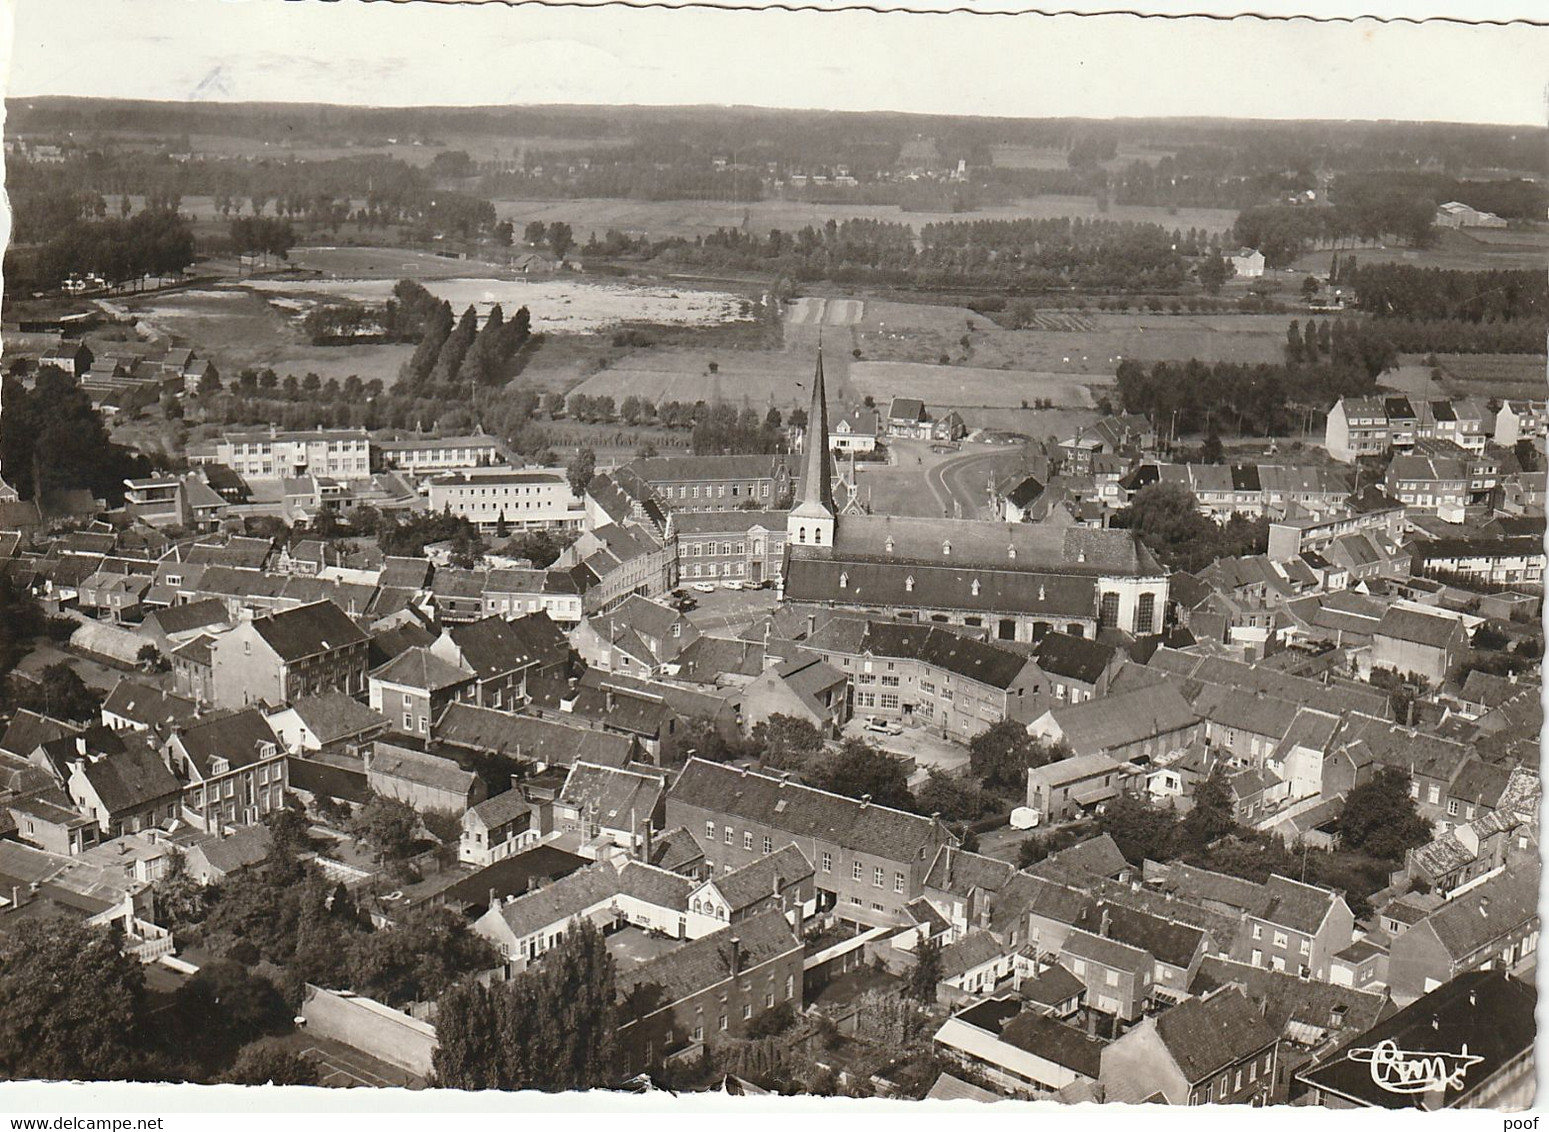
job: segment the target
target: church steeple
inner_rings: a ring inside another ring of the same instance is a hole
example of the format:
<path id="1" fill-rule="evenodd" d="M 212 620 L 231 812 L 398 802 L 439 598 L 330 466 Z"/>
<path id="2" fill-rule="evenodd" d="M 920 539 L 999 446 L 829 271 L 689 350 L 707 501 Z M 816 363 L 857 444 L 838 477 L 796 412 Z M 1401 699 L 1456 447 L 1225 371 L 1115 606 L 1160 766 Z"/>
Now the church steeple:
<path id="1" fill-rule="evenodd" d="M 826 396 L 821 344 L 820 342 L 813 380 L 811 406 L 808 415 L 799 498 L 788 518 L 788 545 L 798 547 L 803 545 L 828 547 L 832 546 L 835 518 Z"/>

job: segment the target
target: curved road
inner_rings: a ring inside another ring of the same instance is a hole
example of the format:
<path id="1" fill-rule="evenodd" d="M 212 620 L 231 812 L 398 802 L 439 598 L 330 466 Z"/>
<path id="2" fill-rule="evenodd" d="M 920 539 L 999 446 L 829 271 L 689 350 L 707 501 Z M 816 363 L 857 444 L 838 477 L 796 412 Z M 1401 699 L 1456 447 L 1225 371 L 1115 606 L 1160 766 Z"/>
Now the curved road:
<path id="1" fill-rule="evenodd" d="M 1008 446 L 978 451 L 946 460 L 926 470 L 926 482 L 946 517 L 958 517 L 953 503 L 961 507 L 960 516 L 965 519 L 983 518 L 988 514 L 987 484 L 990 476 L 1014 467 L 1021 455 L 1016 447 Z"/>

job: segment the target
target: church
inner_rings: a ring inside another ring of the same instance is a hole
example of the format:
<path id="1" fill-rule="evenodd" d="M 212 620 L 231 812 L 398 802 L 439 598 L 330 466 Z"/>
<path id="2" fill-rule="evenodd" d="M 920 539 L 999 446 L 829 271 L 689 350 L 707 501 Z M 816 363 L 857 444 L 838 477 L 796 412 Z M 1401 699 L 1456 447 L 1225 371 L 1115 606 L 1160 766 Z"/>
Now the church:
<path id="1" fill-rule="evenodd" d="M 980 632 L 993 640 L 1032 642 L 1053 631 L 1094 638 L 1102 628 L 1139 636 L 1162 632 L 1169 577 L 1152 552 L 1126 529 L 1059 528 L 991 521 L 838 514 L 835 505 L 821 347 L 817 358 L 798 498 L 789 513 L 782 601 L 795 608 L 955 626 Z"/>

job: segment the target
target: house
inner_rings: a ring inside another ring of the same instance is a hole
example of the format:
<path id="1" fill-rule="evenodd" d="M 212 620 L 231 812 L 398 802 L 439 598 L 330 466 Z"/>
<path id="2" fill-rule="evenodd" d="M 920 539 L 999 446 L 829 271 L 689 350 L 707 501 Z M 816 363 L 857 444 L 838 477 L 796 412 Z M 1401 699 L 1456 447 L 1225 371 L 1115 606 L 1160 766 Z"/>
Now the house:
<path id="1" fill-rule="evenodd" d="M 666 779 L 661 775 L 578 762 L 572 765 L 562 788 L 553 803 L 553 825 L 559 833 L 573 835 L 579 842 L 582 856 L 598 856 L 602 848 L 611 844 L 648 857 L 647 845 L 650 831 L 661 826 Z"/>
<path id="2" fill-rule="evenodd" d="M 1549 431 L 1549 402 L 1539 401 L 1507 400 L 1503 402 L 1496 415 L 1493 433 L 1494 443 L 1501 448 L 1512 449 L 1522 440 L 1541 440 Z"/>
<path id="3" fill-rule="evenodd" d="M 668 508 L 675 511 L 736 510 L 753 501 L 765 509 L 785 507 L 790 494 L 792 478 L 786 457 L 782 455 L 696 455 L 692 456 L 660 456 L 637 459 L 620 471 L 628 477 L 647 485 Z"/>
<path id="4" fill-rule="evenodd" d="M 740 690 L 744 728 L 749 730 L 776 713 L 806 720 L 826 735 L 837 735 L 852 715 L 848 677 L 840 670 L 811 656 L 800 656 L 768 668 Z"/>
<path id="5" fill-rule="evenodd" d="M 377 711 L 338 691 L 328 691 L 298 698 L 287 707 L 268 716 L 268 721 L 282 745 L 289 751 L 317 751 L 359 746 L 388 730 L 388 721 Z"/>
<path id="6" fill-rule="evenodd" d="M 880 427 L 880 416 L 874 408 L 862 405 L 854 408 L 836 420 L 831 427 L 828 439 L 829 447 L 838 453 L 871 453 L 875 451 Z"/>
<path id="7" fill-rule="evenodd" d="M 98 844 L 101 838 L 98 823 L 69 805 L 69 799 L 51 790 L 37 794 L 11 799 L 0 804 L 8 814 L 18 839 L 45 851 L 62 856 L 75 856 Z"/>
<path id="8" fill-rule="evenodd" d="M 286 771 L 285 752 L 260 711 L 250 708 L 185 723 L 175 729 L 165 751 L 168 763 L 183 785 L 182 817 L 201 830 L 214 833 L 229 826 L 257 824 L 265 815 L 283 809 Z"/>
<path id="9" fill-rule="evenodd" d="M 832 910 L 839 919 L 867 926 L 907 924 L 906 906 L 923 895 L 925 878 L 940 846 L 956 840 L 939 821 L 819 790 L 780 778 L 691 758 L 667 793 L 665 826 L 686 828 L 699 842 L 709 870 L 736 869 L 760 856 L 771 855 L 788 844 L 796 844 L 814 865 L 819 912 Z"/>
<path id="10" fill-rule="evenodd" d="M 1208 933 L 1196 927 L 1111 900 L 1101 900 L 1088 905 L 1073 924 L 1076 929 L 1144 952 L 1150 956 L 1150 967 L 1135 990 L 1142 998 L 1164 1003 L 1178 1003 L 1188 996 L 1190 986 L 1201 962 L 1214 943 Z M 1088 951 L 1087 971 L 1075 973 L 1085 981 L 1088 989 L 1087 1002 L 1095 1005 L 1099 1000 L 1115 997 L 1115 983 L 1098 986 L 1093 967 L 1102 955 Z M 1067 937 L 1064 953 L 1081 954 L 1079 946 L 1074 952 Z M 1119 966 L 1121 976 L 1128 969 L 1124 964 Z M 1123 1017 L 1124 1011 L 1106 1010 Z"/>
<path id="11" fill-rule="evenodd" d="M 214 694 L 213 683 L 213 646 L 216 640 L 213 636 L 201 633 L 173 650 L 170 657 L 174 675 L 174 685 L 179 695 L 193 700 L 201 705 L 209 704 Z"/>
<path id="12" fill-rule="evenodd" d="M 702 937 L 645 962 L 621 970 L 616 983 L 621 1011 L 616 1037 L 622 1075 L 636 1074 L 660 1065 L 665 1058 L 687 1048 L 702 1047 L 708 1040 L 744 1037 L 753 1021 L 780 1005 L 800 1009 L 803 978 L 803 945 L 780 913 L 766 912 Z"/>
<path id="13" fill-rule="evenodd" d="M 484 800 L 485 788 L 482 779 L 453 760 L 378 739 L 365 756 L 364 765 L 369 787 L 373 793 L 404 802 L 420 812 L 438 812 L 460 816 L 471 806 Z"/>
<path id="14" fill-rule="evenodd" d="M 491 616 L 470 623 L 447 626 L 429 650 L 438 657 L 475 675 L 474 703 L 479 706 L 514 710 L 525 698 L 528 677 L 564 675 L 569 664 L 569 648 L 564 636 L 546 614 L 538 613 L 508 620 Z"/>
<path id="15" fill-rule="evenodd" d="M 626 735 L 571 723 L 520 716 L 461 702 L 449 706 L 432 726 L 432 741 L 440 748 L 492 761 L 507 760 L 514 771 L 525 765 L 539 771 L 552 767 L 567 768 L 577 762 L 620 767 L 628 764 L 639 749 L 636 741 Z"/>
<path id="16" fill-rule="evenodd" d="M 770 856 L 758 858 L 739 868 L 719 876 L 707 876 L 701 885 L 689 894 L 690 911 L 724 922 L 736 923 L 771 910 L 779 911 L 798 931 L 816 902 L 813 865 L 795 844 L 788 844 Z"/>
<path id="17" fill-rule="evenodd" d="M 1404 926 L 1392 939 L 1387 976 L 1394 999 L 1404 1005 L 1471 971 L 1492 967 L 1508 972 L 1536 953 L 1540 925 L 1537 905 L 1540 870 L 1535 863 L 1505 872 L 1446 901 L 1417 922 Z"/>
<path id="18" fill-rule="evenodd" d="M 228 628 L 230 620 L 226 603 L 218 599 L 206 599 L 156 608 L 149 608 L 137 631 L 149 643 L 155 645 L 162 654 L 168 655 L 178 646 L 203 633 L 215 633 Z M 153 599 L 153 593 L 147 595 L 147 600 Z"/>
<path id="19" fill-rule="evenodd" d="M 389 727 L 400 734 L 427 736 L 431 726 L 449 705 L 458 702 L 474 703 L 477 690 L 475 674 L 437 655 L 425 647 L 410 647 L 368 675 L 370 710 L 386 720 Z"/>
<path id="20" fill-rule="evenodd" d="M 1073 928 L 1065 937 L 1057 961 L 1085 984 L 1088 1007 L 1128 1023 L 1139 1019 L 1151 996 L 1153 965 L 1153 957 L 1146 950 L 1091 931 Z"/>
<path id="21" fill-rule="evenodd" d="M 893 397 L 886 414 L 887 432 L 890 437 L 928 440 L 932 438 L 932 423 L 922 400 L 914 398 Z"/>
<path id="22" fill-rule="evenodd" d="M 1487 587 L 1542 587 L 1544 578 L 1545 552 L 1541 535 L 1495 538 L 1442 538 L 1417 540 L 1410 549 L 1412 555 L 1411 570 L 1414 575 L 1452 582 L 1466 588 L 1481 585 Z"/>
<path id="23" fill-rule="evenodd" d="M 1078 812 L 1118 796 L 1131 775 L 1118 760 L 1100 752 L 1061 759 L 1028 770 L 1027 806 L 1039 814 L 1041 824 L 1064 821 Z"/>
<path id="24" fill-rule="evenodd" d="M 132 679 L 121 678 L 103 702 L 101 710 L 102 722 L 115 730 L 149 732 L 163 737 L 174 725 L 193 719 L 199 711 L 195 702 Z"/>
<path id="25" fill-rule="evenodd" d="M 1416 608 L 1391 606 L 1384 614 L 1373 635 L 1371 662 L 1373 668 L 1389 669 L 1405 678 L 1414 672 L 1434 686 L 1440 686 L 1463 657 L 1468 647 L 1468 634 L 1460 617 L 1438 613 L 1429 613 Z"/>
<path id="26" fill-rule="evenodd" d="M 484 868 L 519 854 L 538 842 L 540 836 L 539 821 L 536 809 L 519 790 L 511 789 L 470 807 L 462 815 L 458 859 L 462 863 Z"/>
<path id="27" fill-rule="evenodd" d="M 966 740 L 1007 717 L 1024 722 L 1034 717 L 1041 683 L 1038 667 L 1022 652 L 936 627 L 834 616 L 798 647 L 844 673 L 852 682 L 853 707 L 861 712 L 926 727 Z"/>
<path id="28" fill-rule="evenodd" d="M 1061 633 L 1048 633 L 1036 643 L 1033 654 L 1037 668 L 1045 679 L 1039 696 L 1040 713 L 1056 706 L 1081 703 L 1107 694 L 1112 678 L 1125 661 L 1125 655 L 1115 647 L 1090 638 Z"/>
<path id="29" fill-rule="evenodd" d="M 997 1088 L 1004 1096 L 1049 1100 L 1072 1085 L 1094 1083 L 1100 1074 L 1102 1053 L 1106 1042 L 1035 1010 L 1028 1010 L 1013 996 L 982 1000 L 949 1017 L 934 1036 L 933 1044 L 942 1057 L 956 1063 Z"/>
<path id="30" fill-rule="evenodd" d="M 267 859 L 273 843 L 271 831 L 266 825 L 253 825 L 221 835 L 203 838 L 195 842 L 185 850 L 185 863 L 188 875 L 196 882 L 205 886 L 221 883 L 236 873 L 262 865 Z"/>
<path id="31" fill-rule="evenodd" d="M 1063 742 L 1078 755 L 1106 755 L 1115 760 L 1153 760 L 1184 749 L 1201 736 L 1202 719 L 1172 683 L 1161 683 L 1049 710 L 1028 725 L 1029 734 L 1053 742 Z"/>
<path id="32" fill-rule="evenodd" d="M 469 520 L 484 534 L 500 537 L 502 531 L 545 530 L 580 530 L 584 524 L 585 503 L 575 495 L 563 469 L 518 469 L 498 467 L 465 469 L 433 478 L 429 485 L 429 509 L 435 513 L 449 513 Z"/>
<path id="33" fill-rule="evenodd" d="M 1235 986 L 1226 986 L 1199 998 L 1193 998 L 1156 1016 L 1146 1018 L 1102 1050 L 1100 1079 L 1106 1101 L 1128 1103 L 1156 1102 L 1175 1105 L 1222 1104 L 1250 1104 L 1257 1107 L 1276 1101 L 1279 1032 Z"/>
<path id="34" fill-rule="evenodd" d="M 109 838 L 169 824 L 179 818 L 183 785 L 168 768 L 157 749 L 147 740 L 130 740 L 122 751 L 111 755 L 85 756 L 70 763 L 70 772 L 65 787 L 77 809 L 94 820 L 102 834 Z"/>
<path id="35" fill-rule="evenodd" d="M 333 689 L 354 696 L 365 693 L 370 637 L 332 601 L 324 600 L 238 622 L 234 628 L 211 639 L 213 698 L 217 706 L 233 708 L 262 703 L 277 706 L 307 695 Z"/>
<path id="36" fill-rule="evenodd" d="M 575 650 L 589 666 L 606 671 L 646 677 L 666 674 L 683 650 L 699 637 L 699 630 L 684 613 L 663 603 L 632 594 L 612 610 L 587 616 L 571 638 Z"/>
<path id="37" fill-rule="evenodd" d="M 477 917 L 511 898 L 527 894 L 589 866 L 592 862 L 546 844 L 533 844 L 522 850 L 479 869 L 438 893 L 434 893 L 427 898 L 429 904 L 451 908 L 471 917 Z"/>
<path id="38" fill-rule="evenodd" d="M 1532 1105 L 1535 1097 L 1535 987 L 1499 970 L 1478 970 L 1458 977 L 1363 1032 L 1338 1052 L 1297 1073 L 1297 1079 L 1311 1089 L 1311 1103 L 1330 1109 L 1374 1108 L 1431 1111 L 1447 1108 L 1519 1111 Z M 1383 1062 L 1381 1051 L 1391 1051 L 1402 1058 Z"/>
<path id="39" fill-rule="evenodd" d="M 1332 956 L 1352 944 L 1355 919 L 1341 893 L 1273 874 L 1261 887 L 1253 905 L 1247 909 L 1247 961 L 1253 966 L 1288 972 L 1319 981 L 1328 981 Z M 1234 951 L 1244 950 L 1241 944 Z"/>

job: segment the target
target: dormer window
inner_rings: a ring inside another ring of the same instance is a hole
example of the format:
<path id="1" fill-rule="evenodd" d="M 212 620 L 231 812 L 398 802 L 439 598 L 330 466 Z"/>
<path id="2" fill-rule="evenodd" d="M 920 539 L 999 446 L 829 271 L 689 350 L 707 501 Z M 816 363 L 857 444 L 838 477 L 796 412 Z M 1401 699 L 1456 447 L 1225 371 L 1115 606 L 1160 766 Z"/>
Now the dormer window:
<path id="1" fill-rule="evenodd" d="M 1008 545 L 1008 559 L 1015 560 L 1017 556 L 1017 550 L 1014 544 Z"/>
<path id="2" fill-rule="evenodd" d="M 894 549 L 894 541 L 891 535 L 886 538 L 884 546 L 887 553 L 891 554 Z"/>
<path id="3" fill-rule="evenodd" d="M 848 585 L 848 574 L 845 572 L 841 572 L 839 579 L 839 585 L 841 589 L 846 589 Z"/>
<path id="4" fill-rule="evenodd" d="M 905 580 L 905 584 L 906 592 L 913 592 L 915 581 L 912 575 L 908 575 Z"/>
<path id="5" fill-rule="evenodd" d="M 219 757 L 215 757 L 211 759 L 211 771 L 212 775 L 219 775 L 227 773 L 229 769 L 229 764 L 226 759 Z"/>
<path id="6" fill-rule="evenodd" d="M 942 547 L 942 552 L 944 556 L 950 556 L 951 552 L 951 544 L 949 540 L 944 540 Z"/>
<path id="7" fill-rule="evenodd" d="M 1046 592 L 1044 584 L 1040 583 L 1038 591 L 1038 601 L 1041 603 L 1046 601 Z"/>
<path id="8" fill-rule="evenodd" d="M 971 584 L 971 594 L 976 597 L 979 596 L 981 587 L 979 581 L 976 577 Z"/>

